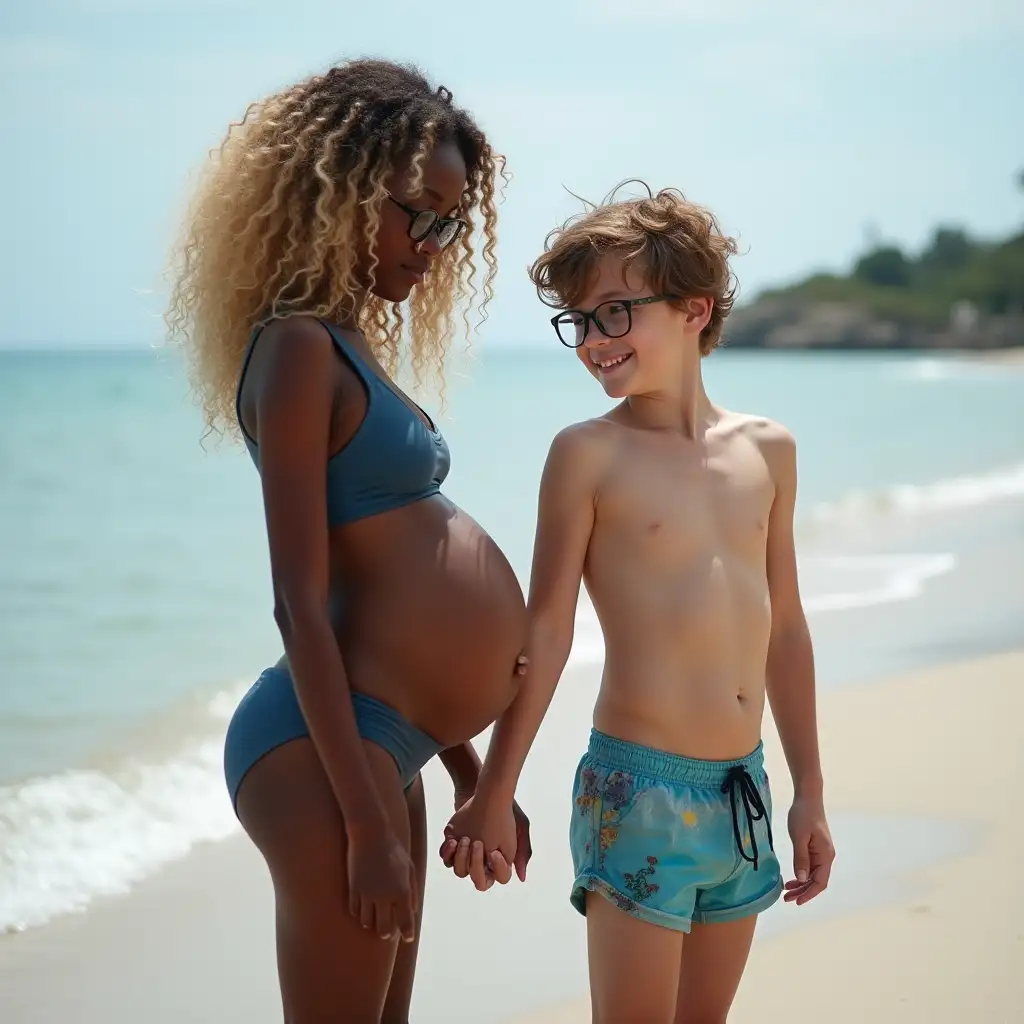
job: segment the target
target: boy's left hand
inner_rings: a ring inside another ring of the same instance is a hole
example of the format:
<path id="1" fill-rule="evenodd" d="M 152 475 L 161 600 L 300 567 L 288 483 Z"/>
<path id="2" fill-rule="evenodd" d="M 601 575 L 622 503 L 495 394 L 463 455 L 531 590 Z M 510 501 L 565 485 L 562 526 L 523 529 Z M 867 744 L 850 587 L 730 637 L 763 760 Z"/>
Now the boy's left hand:
<path id="1" fill-rule="evenodd" d="M 796 797 L 789 814 L 788 824 L 794 852 L 794 879 L 785 883 L 784 902 L 794 902 L 799 906 L 808 902 L 827 888 L 835 852 L 821 799 Z"/>

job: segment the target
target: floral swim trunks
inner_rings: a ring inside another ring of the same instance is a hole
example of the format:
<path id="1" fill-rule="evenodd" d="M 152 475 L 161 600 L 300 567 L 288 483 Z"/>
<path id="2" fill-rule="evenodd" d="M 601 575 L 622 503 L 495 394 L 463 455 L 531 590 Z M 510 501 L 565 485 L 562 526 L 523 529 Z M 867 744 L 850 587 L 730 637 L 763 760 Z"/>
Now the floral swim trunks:
<path id="1" fill-rule="evenodd" d="M 771 798 L 761 745 L 742 760 L 724 762 L 695 760 L 623 741 L 593 730 L 588 750 L 577 768 L 570 839 L 575 875 L 570 901 L 585 916 L 587 891 L 598 893 L 626 912 L 654 924 L 688 933 L 692 923 L 726 922 L 758 914 L 777 902 L 782 890 L 781 868 L 774 852 L 771 825 Z"/>

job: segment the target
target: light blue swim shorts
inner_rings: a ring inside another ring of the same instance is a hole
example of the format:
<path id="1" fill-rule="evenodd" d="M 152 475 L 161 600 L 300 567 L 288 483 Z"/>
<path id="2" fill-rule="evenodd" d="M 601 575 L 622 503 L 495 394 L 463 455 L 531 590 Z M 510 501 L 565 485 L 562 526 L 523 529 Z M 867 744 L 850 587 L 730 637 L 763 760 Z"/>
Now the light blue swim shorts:
<path id="1" fill-rule="evenodd" d="M 762 745 L 742 760 L 722 762 L 696 760 L 629 743 L 593 730 L 588 750 L 576 771 L 570 844 L 576 874 L 570 901 L 585 916 L 587 891 L 598 893 L 641 920 L 688 933 L 692 923 L 726 922 L 758 914 L 779 900 L 782 889 L 781 869 L 773 848 L 770 789 L 763 763 Z"/>

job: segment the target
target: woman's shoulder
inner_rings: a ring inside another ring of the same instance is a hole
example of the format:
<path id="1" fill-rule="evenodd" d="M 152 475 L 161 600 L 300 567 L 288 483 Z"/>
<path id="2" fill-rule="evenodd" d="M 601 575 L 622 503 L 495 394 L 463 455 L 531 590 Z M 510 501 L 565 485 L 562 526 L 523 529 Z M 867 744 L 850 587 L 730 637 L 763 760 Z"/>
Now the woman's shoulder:
<path id="1" fill-rule="evenodd" d="M 254 333 L 253 348 L 248 372 L 244 376 L 245 389 L 255 396 L 272 397 L 302 403 L 321 393 L 327 399 L 332 393 L 336 379 L 335 368 L 334 341 L 326 326 L 314 317 L 302 315 L 272 319 Z"/>
<path id="2" fill-rule="evenodd" d="M 293 315 L 282 317 L 276 317 L 266 322 L 263 326 L 255 328 L 260 347 L 267 345 L 276 347 L 282 343 L 303 345 L 314 349 L 321 348 L 329 351 L 333 344 L 331 333 L 325 324 L 319 319 L 310 315 Z"/>

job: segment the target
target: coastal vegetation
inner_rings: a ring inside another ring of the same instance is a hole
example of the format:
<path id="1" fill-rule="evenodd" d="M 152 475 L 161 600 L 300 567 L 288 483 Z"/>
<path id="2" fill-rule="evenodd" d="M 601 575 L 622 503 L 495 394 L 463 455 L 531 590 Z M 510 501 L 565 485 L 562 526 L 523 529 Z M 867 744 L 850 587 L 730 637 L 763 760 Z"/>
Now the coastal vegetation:
<path id="1" fill-rule="evenodd" d="M 1024 226 L 998 240 L 976 238 L 957 225 L 939 225 L 926 245 L 915 254 L 893 244 L 875 245 L 861 255 L 847 274 L 818 273 L 787 287 L 764 291 L 751 304 L 737 309 L 730 321 L 727 343 L 734 347 L 893 347 L 1000 348 L 1024 345 Z M 1024 192 L 1023 171 L 1017 181 Z"/>

